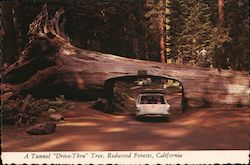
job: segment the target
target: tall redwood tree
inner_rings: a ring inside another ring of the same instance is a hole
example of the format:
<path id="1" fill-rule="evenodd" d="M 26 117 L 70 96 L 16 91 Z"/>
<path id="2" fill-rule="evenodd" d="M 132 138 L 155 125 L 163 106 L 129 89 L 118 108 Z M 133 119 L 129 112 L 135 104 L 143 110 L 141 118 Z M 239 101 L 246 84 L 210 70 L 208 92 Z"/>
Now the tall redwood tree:
<path id="1" fill-rule="evenodd" d="M 218 0 L 218 24 L 220 27 L 223 23 L 224 18 L 223 11 L 224 4 L 224 0 Z"/>
<path id="2" fill-rule="evenodd" d="M 160 32 L 160 50 L 161 62 L 164 63 L 165 63 L 165 42 L 164 37 L 165 39 L 164 24 L 164 12 L 163 7 L 164 9 L 165 0 L 161 0 L 161 5 L 162 9 L 161 7 L 160 18 L 159 26 Z"/>
<path id="3" fill-rule="evenodd" d="M 3 1 L 1 2 L 2 18 L 2 26 L 3 30 L 2 42 L 2 62 L 5 63 L 10 64 L 15 62 L 17 55 L 17 54 L 16 33 L 13 20 L 13 10 L 12 12 L 13 7 L 13 3 L 10 1 Z"/>

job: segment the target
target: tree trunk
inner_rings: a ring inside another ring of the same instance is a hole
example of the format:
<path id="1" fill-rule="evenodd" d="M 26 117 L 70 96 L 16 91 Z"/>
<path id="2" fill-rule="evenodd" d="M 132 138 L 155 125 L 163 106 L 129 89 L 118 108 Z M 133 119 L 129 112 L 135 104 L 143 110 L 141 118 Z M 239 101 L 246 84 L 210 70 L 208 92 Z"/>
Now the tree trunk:
<path id="1" fill-rule="evenodd" d="M 165 39 L 164 24 L 165 26 L 164 21 L 164 15 L 165 15 L 163 11 L 164 11 L 163 8 L 163 7 L 165 3 L 164 1 L 166 0 L 161 0 L 161 6 L 162 8 L 160 14 L 160 20 L 159 24 L 160 34 L 160 50 L 161 62 L 164 63 L 165 63 L 165 42 L 164 37 Z"/>
<path id="2" fill-rule="evenodd" d="M 166 53 L 165 57 L 166 61 L 167 62 L 168 62 L 168 58 L 170 59 L 171 46 L 170 31 L 170 20 L 171 22 L 170 17 L 171 12 L 170 5 L 171 1 L 169 0 L 165 0 L 166 2 L 165 7 L 166 5 L 165 14 L 166 16 L 165 17 L 166 21 L 165 22 L 166 35 L 165 36 L 165 41 L 166 49 L 165 47 Z"/>
<path id="3" fill-rule="evenodd" d="M 197 68 L 186 66 L 181 66 L 170 64 L 164 64 L 157 62 L 145 61 L 125 58 L 101 53 L 78 49 L 67 43 L 59 43 L 57 38 L 50 39 L 45 36 L 38 39 L 33 45 L 27 58 L 36 55 L 32 54 L 34 48 L 40 52 L 33 52 L 40 55 L 28 60 L 21 61 L 3 71 L 3 77 L 8 87 L 6 91 L 16 92 L 24 94 L 30 93 L 34 96 L 48 96 L 62 94 L 66 96 L 73 97 L 91 98 L 101 96 L 105 81 L 113 78 L 127 76 L 137 76 L 138 70 L 147 70 L 149 75 L 176 79 L 183 84 L 185 91 L 185 96 L 190 99 L 202 100 L 206 100 L 212 104 L 217 103 L 238 104 L 249 105 L 249 75 L 245 72 L 223 70 L 220 74 L 217 69 L 201 68 Z M 42 63 L 42 65 L 37 64 Z"/>
<path id="4" fill-rule="evenodd" d="M 2 73 L 5 83 L 0 86 L 3 92 L 2 98 L 10 98 L 9 94 L 13 95 L 21 94 L 25 95 L 29 93 L 36 97 L 43 97 L 55 96 L 59 94 L 63 94 L 68 97 L 79 99 L 87 99 L 96 98 L 103 95 L 104 90 L 111 91 L 106 89 L 107 86 L 112 86 L 109 82 L 117 79 L 115 78 L 137 76 L 138 70 L 147 70 L 149 76 L 155 76 L 165 78 L 172 78 L 177 80 L 182 83 L 184 89 L 183 94 L 190 101 L 206 102 L 211 105 L 219 103 L 241 105 L 249 105 L 249 76 L 247 72 L 223 70 L 219 73 L 216 69 L 192 67 L 180 65 L 169 64 L 125 58 L 102 53 L 84 50 L 74 47 L 65 39 L 55 34 L 52 38 L 50 33 L 45 34 L 41 32 L 34 33 L 31 41 L 23 53 L 23 57 L 19 59 L 16 63 L 3 70 Z"/>
<path id="5" fill-rule="evenodd" d="M 223 10 L 224 4 L 224 0 L 218 0 L 218 24 L 220 27 L 223 23 L 224 19 Z"/>
<path id="6" fill-rule="evenodd" d="M 2 51 L 3 63 L 11 64 L 11 63 L 15 62 L 17 55 L 18 55 L 17 51 L 16 34 L 13 19 L 13 14 L 12 10 L 13 6 L 13 2 L 9 1 L 3 1 L 1 2 L 2 18 L 3 33 L 2 40 Z"/>

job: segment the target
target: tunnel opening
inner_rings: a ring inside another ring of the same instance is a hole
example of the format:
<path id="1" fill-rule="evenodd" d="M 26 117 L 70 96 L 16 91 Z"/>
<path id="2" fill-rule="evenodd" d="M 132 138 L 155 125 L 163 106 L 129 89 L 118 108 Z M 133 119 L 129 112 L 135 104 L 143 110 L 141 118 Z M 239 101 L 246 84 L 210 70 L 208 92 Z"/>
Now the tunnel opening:
<path id="1" fill-rule="evenodd" d="M 146 90 L 159 90 L 164 91 L 164 96 L 171 107 L 170 110 L 171 114 L 176 114 L 181 113 L 186 110 L 187 106 L 187 100 L 185 96 L 184 87 L 182 83 L 178 80 L 174 78 L 170 77 L 165 77 L 150 75 L 142 76 L 134 75 L 136 76 L 131 76 L 117 77 L 106 80 L 104 86 L 104 90 L 105 96 L 107 100 L 107 104 L 105 110 L 105 112 L 116 114 L 123 114 L 134 115 L 135 111 L 135 101 L 139 95 L 141 93 Z"/>

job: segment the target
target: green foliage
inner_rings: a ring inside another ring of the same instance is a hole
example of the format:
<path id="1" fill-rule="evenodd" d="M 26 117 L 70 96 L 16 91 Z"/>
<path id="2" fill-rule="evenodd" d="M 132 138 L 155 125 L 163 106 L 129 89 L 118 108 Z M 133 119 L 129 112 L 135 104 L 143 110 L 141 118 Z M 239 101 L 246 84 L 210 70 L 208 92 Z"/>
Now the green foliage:
<path id="1" fill-rule="evenodd" d="M 60 96 L 54 98 L 56 99 L 49 100 L 48 105 L 47 111 L 49 109 L 55 109 L 57 111 L 66 111 L 70 110 L 74 108 L 74 104 L 68 100 L 65 100 L 64 95 L 60 95 Z"/>
<path id="2" fill-rule="evenodd" d="M 30 116 L 39 116 L 41 112 L 46 111 L 47 111 L 49 107 L 48 103 L 50 102 L 46 99 L 38 100 L 33 99 L 31 103 L 27 106 L 26 113 Z"/>
<path id="3" fill-rule="evenodd" d="M 54 1 L 47 1 L 48 10 L 51 18 L 60 7 L 64 7 L 65 13 L 62 17 L 66 19 L 64 30 L 67 35 L 71 38 L 71 42 L 78 47 L 132 58 L 160 61 L 160 40 L 159 19 L 163 10 L 165 21 L 165 37 L 166 59 L 173 61 L 180 59 L 185 64 L 200 65 L 201 57 L 197 52 L 204 48 L 207 50 L 206 56 L 203 60 L 208 66 L 212 65 L 218 67 L 236 69 L 247 69 L 248 65 L 249 43 L 249 0 L 240 0 L 236 1 L 230 0 L 224 1 L 224 6 L 223 10 L 224 16 L 224 21 L 221 26 L 218 26 L 218 0 L 172 0 L 139 0 L 83 0 L 61 1 L 58 0 Z M 38 1 L 31 3 L 28 1 L 15 1 L 14 6 L 15 16 L 17 20 L 21 34 L 19 38 L 19 48 L 23 48 L 28 41 L 27 34 L 29 25 L 40 11 L 44 1 Z"/>
<path id="4" fill-rule="evenodd" d="M 248 9 L 249 9 L 247 0 L 235 1 L 225 1 L 224 8 L 224 16 L 225 20 L 221 26 L 217 25 L 218 17 L 217 13 L 218 11 L 218 0 L 211 1 L 195 0 L 184 1 L 186 0 L 180 0 L 171 2 L 171 29 L 172 49 L 173 59 L 181 58 L 184 64 L 199 65 L 201 58 L 198 52 L 204 47 L 207 51 L 205 59 L 206 66 L 211 66 L 236 69 L 247 69 L 247 57 L 249 53 L 248 45 L 249 41 L 249 26 Z"/>
<path id="5" fill-rule="evenodd" d="M 182 59 L 184 63 L 191 63 L 192 65 L 199 64 L 200 56 L 198 52 L 204 48 L 208 51 L 206 59 L 208 64 L 212 64 L 213 58 L 213 53 L 215 46 L 220 45 L 230 39 L 228 36 L 223 30 L 218 30 L 218 28 L 212 23 L 211 18 L 211 9 L 208 4 L 204 3 L 204 1 L 199 1 L 195 0 L 185 1 L 180 0 L 179 3 L 173 4 L 173 21 L 172 25 L 175 25 L 172 27 L 173 31 L 172 34 L 174 39 L 173 44 L 175 47 L 172 53 L 175 54 L 174 59 L 178 57 Z M 178 10 L 176 12 L 175 10 L 178 6 Z M 179 17 L 176 17 L 178 13 Z"/>
<path id="6" fill-rule="evenodd" d="M 48 110 L 54 109 L 57 112 L 61 112 L 71 110 L 75 108 L 74 103 L 68 100 L 65 100 L 63 95 L 61 95 L 53 99 L 39 99 L 31 98 L 24 112 L 20 113 L 19 111 L 22 104 L 23 96 L 19 96 L 15 99 L 9 99 L 3 103 L 2 108 L 3 123 L 7 123 L 14 124 L 20 122 L 17 120 L 21 119 L 18 117 L 22 117 L 22 122 L 31 123 L 36 122 L 43 113 L 44 112 L 46 112 L 51 113 Z"/>
<path id="7" fill-rule="evenodd" d="M 72 42 L 77 46 L 86 49 L 105 52 L 106 53 L 110 53 L 132 58 L 145 59 L 144 53 L 146 40 L 144 36 L 146 36 L 145 33 L 144 18 L 143 1 L 129 0 L 131 1 L 86 1 L 80 1 L 66 2 L 68 3 L 66 11 L 66 20 L 74 19 L 71 22 L 67 21 L 66 25 L 65 30 L 73 40 Z"/>
<path id="8" fill-rule="evenodd" d="M 249 53 L 249 1 L 247 0 L 242 0 L 234 1 L 230 0 L 232 1 L 225 1 L 224 13 L 225 13 L 224 27 L 226 27 L 230 36 L 233 39 L 222 47 L 223 55 L 224 55 L 228 62 L 227 63 L 227 67 L 229 68 L 241 70 L 243 69 L 247 69 L 249 64 L 248 65 Z"/>

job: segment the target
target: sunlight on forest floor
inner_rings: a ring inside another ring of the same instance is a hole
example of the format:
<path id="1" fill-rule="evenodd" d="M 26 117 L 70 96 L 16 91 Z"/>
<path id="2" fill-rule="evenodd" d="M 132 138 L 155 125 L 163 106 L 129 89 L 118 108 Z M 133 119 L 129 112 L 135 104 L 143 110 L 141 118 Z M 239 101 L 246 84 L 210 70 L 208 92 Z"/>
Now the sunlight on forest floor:
<path id="1" fill-rule="evenodd" d="M 169 122 L 149 122 L 137 121 L 133 115 L 124 114 L 114 115 L 102 113 L 91 108 L 91 102 L 75 102 L 76 108 L 73 110 L 65 112 L 65 121 L 59 122 L 55 133 L 50 135 L 28 135 L 25 131 L 29 126 L 24 125 L 19 127 L 11 126 L 3 126 L 2 135 L 3 144 L 2 142 L 3 151 L 72 151 L 125 150 L 186 150 L 219 149 L 248 149 L 249 112 L 249 108 L 235 108 L 229 107 L 211 108 L 195 110 L 191 110 L 173 117 Z"/>

